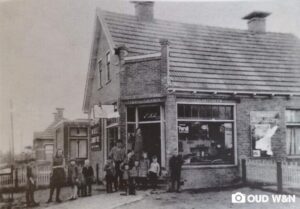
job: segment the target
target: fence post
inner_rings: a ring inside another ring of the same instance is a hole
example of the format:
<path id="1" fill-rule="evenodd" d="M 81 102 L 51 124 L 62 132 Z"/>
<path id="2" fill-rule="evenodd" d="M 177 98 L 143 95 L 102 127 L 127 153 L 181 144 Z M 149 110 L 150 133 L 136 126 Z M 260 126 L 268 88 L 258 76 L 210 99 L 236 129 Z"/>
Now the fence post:
<path id="1" fill-rule="evenodd" d="M 282 178 L 282 163 L 283 162 L 279 161 L 277 163 L 277 191 L 278 193 L 282 193 L 282 185 L 283 187 L 282 183 L 283 185 Z"/>
<path id="2" fill-rule="evenodd" d="M 246 180 L 247 182 L 246 178 L 247 180 L 246 171 L 246 159 L 243 159 L 241 160 L 242 164 L 242 180 L 243 184 L 246 184 Z"/>
<path id="3" fill-rule="evenodd" d="M 18 170 L 16 167 L 15 172 L 15 183 L 14 181 L 15 185 L 16 190 L 18 187 Z"/>
<path id="4" fill-rule="evenodd" d="M 99 165 L 97 162 L 96 167 L 96 181 L 98 185 L 99 183 Z"/>

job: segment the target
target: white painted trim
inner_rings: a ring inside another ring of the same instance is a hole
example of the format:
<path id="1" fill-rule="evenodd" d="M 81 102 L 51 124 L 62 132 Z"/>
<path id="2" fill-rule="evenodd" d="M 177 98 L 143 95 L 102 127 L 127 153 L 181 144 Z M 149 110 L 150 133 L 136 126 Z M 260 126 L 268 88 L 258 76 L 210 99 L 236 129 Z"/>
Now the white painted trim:
<path id="1" fill-rule="evenodd" d="M 221 94 L 232 94 L 236 95 L 240 94 L 251 95 L 262 95 L 279 96 L 300 96 L 300 92 L 299 94 L 284 92 L 263 92 L 243 91 L 230 91 L 222 90 L 218 91 L 214 90 L 193 89 L 191 88 L 174 88 L 170 87 L 169 89 L 168 87 L 168 91 L 175 92 L 180 92 L 184 91 L 185 92 L 187 91 L 195 93 L 204 93 Z"/>
<path id="2" fill-rule="evenodd" d="M 126 57 L 123 59 L 126 61 L 136 60 L 141 59 L 150 58 L 154 58 L 161 57 L 161 52 L 157 52 L 159 53 L 155 53 L 149 54 L 141 55 Z"/>

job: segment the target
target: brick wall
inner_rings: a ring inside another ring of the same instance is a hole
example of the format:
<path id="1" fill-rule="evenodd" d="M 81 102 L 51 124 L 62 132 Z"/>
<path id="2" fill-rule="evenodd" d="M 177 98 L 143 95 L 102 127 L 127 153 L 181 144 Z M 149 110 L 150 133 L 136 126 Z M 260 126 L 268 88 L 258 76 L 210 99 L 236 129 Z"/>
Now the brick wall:
<path id="1" fill-rule="evenodd" d="M 161 93 L 162 87 L 161 83 L 162 79 L 161 77 L 160 60 L 154 59 L 145 59 L 138 62 L 129 62 L 125 64 L 125 68 L 121 75 L 121 97 L 132 96 L 136 97 L 141 95 L 148 96 L 151 94 L 157 94 Z"/>

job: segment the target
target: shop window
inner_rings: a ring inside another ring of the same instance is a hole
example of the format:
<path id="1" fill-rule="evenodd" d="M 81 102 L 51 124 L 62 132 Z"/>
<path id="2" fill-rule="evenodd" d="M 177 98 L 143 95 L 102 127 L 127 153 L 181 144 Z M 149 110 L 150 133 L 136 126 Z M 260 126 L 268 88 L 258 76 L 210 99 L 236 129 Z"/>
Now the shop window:
<path id="1" fill-rule="evenodd" d="M 72 139 L 70 142 L 70 153 L 71 159 L 82 158 L 87 158 L 87 140 L 83 139 Z"/>
<path id="2" fill-rule="evenodd" d="M 300 155 L 300 110 L 286 110 L 285 114 L 286 118 L 286 123 L 287 127 L 286 132 L 286 141 L 287 146 L 286 147 L 288 156 L 289 155 Z"/>
<path id="3" fill-rule="evenodd" d="M 210 119 L 221 120 L 233 120 L 233 108 L 232 106 L 220 105 L 198 105 L 182 104 L 178 104 L 178 118 L 181 119 L 186 118 L 191 119 L 189 118 L 204 119 L 212 120 Z"/>
<path id="4" fill-rule="evenodd" d="M 222 164 L 234 164 L 234 129 L 233 106 L 217 105 L 196 105 L 178 104 L 178 142 L 179 150 L 183 155 L 185 164 L 199 165 Z"/>
<path id="5" fill-rule="evenodd" d="M 160 119 L 160 106 L 147 106 L 143 107 L 139 107 L 138 110 L 138 117 L 139 121 L 159 121 Z"/>

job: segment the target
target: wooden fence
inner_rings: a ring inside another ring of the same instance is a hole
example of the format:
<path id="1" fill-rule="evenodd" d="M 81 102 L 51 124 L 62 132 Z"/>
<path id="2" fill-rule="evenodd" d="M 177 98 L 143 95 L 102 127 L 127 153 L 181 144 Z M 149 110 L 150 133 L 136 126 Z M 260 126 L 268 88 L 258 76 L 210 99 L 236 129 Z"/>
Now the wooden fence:
<path id="1" fill-rule="evenodd" d="M 260 159 L 251 158 L 247 159 L 242 159 L 242 175 L 244 183 L 250 183 L 268 185 L 273 185 L 277 186 L 278 192 L 282 192 L 283 188 L 296 188 L 300 189 L 300 165 L 296 162 L 289 162 L 284 160 L 280 161 L 276 161 L 275 159 Z"/>
<path id="2" fill-rule="evenodd" d="M 24 187 L 27 183 L 26 166 L 17 166 L 19 167 L 12 168 L 10 173 L 2 174 L 0 174 L 0 188 L 13 188 Z M 48 186 L 50 183 L 50 178 L 51 168 L 50 164 L 37 164 L 33 166 L 32 165 L 32 169 L 36 180 L 36 184 L 38 187 L 41 186 Z"/>

